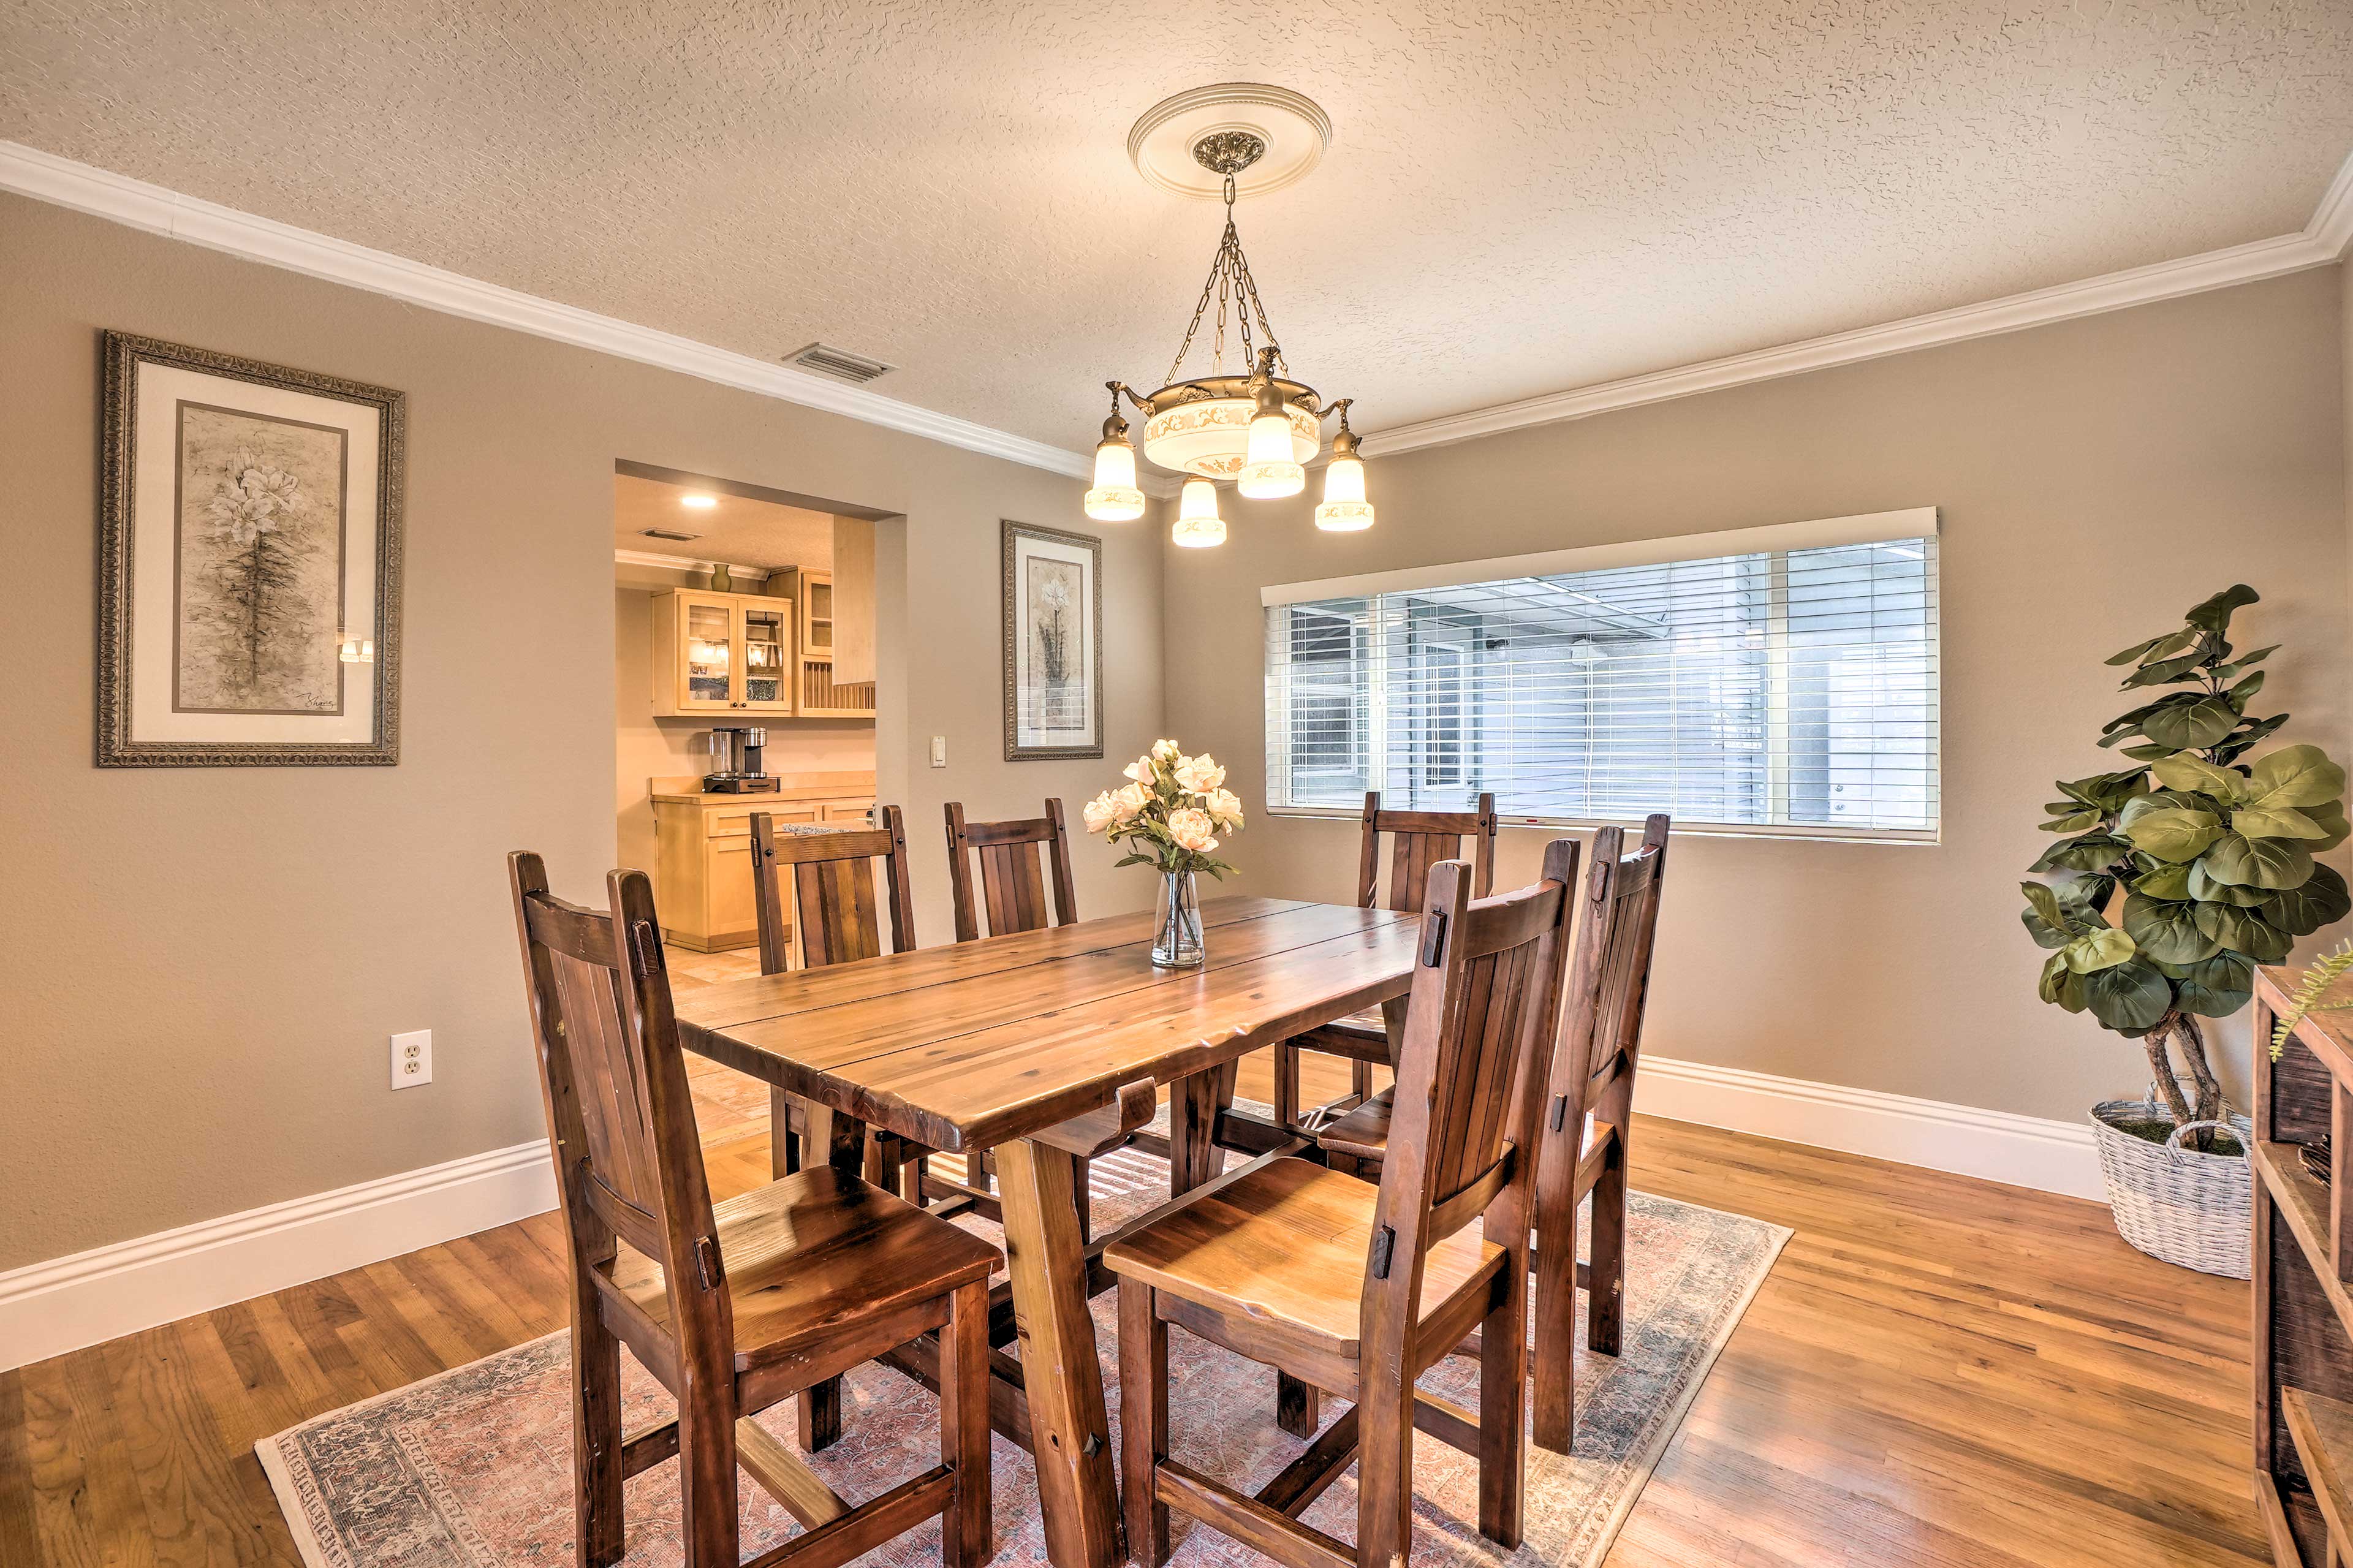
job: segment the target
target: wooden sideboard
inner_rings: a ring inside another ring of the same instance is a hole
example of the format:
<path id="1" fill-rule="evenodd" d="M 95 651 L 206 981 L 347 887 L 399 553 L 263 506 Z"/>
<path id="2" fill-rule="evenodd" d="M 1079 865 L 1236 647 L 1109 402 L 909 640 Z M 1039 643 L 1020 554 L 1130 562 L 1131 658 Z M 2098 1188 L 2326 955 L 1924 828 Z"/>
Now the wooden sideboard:
<path id="1" fill-rule="evenodd" d="M 701 952 L 720 952 L 755 945 L 757 933 L 750 852 L 750 816 L 765 811 L 781 822 L 858 826 L 869 822 L 875 804 L 875 776 L 870 772 L 779 774 L 779 791 L 755 794 L 708 794 L 694 777 L 653 780 L 651 795 L 657 830 L 656 896 L 666 941 Z"/>
<path id="2" fill-rule="evenodd" d="M 2332 1568 L 2353 1558 L 2353 1009 L 2313 1014 L 2300 1021 L 2274 1064 L 2268 1043 L 2299 979 L 2296 968 L 2282 966 L 2259 969 L 2252 1014 L 2255 1073 L 2252 1272 L 2254 1490 L 2279 1568 Z M 2328 1139 L 2326 1183 L 2306 1167 L 2304 1152 Z M 2353 976 L 2339 980 L 2324 1001 L 2353 1000 Z"/>

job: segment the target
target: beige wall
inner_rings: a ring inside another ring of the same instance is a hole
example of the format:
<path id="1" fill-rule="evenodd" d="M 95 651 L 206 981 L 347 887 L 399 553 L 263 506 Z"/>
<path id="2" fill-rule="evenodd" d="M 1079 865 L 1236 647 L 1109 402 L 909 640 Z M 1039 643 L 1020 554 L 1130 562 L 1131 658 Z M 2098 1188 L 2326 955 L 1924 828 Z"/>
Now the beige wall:
<path id="1" fill-rule="evenodd" d="M 884 625 L 925 628 L 885 653 L 879 768 L 920 829 L 953 795 L 987 815 L 1092 794 L 1107 774 L 1101 763 L 1004 764 L 997 735 L 997 519 L 1077 527 L 1082 482 L 234 259 L 11 195 L 0 204 L 0 501 L 11 592 L 0 635 L 0 776 L 13 828 L 0 916 L 0 990 L 10 1015 L 0 1058 L 0 1190 L 9 1200 L 1 1268 L 541 1136 L 501 856 L 517 846 L 543 851 L 561 893 L 595 898 L 615 857 L 613 461 L 623 457 L 904 513 L 883 530 Z M 99 771 L 91 767 L 98 332 L 108 326 L 380 384 L 409 394 L 403 762 L 396 768 Z M 1113 754 L 1137 751 L 1160 731 L 1160 552 L 1148 531 L 1107 532 L 1108 688 Z M 387 1032 L 436 1030 L 436 1083 L 395 1095 L 387 1088 Z M 1143 903 L 1150 889 L 1082 846 L 1080 897 L 1095 912 Z M 930 851 L 915 857 L 926 939 L 946 937 L 944 864 Z M 950 736 L 950 767 L 909 769 L 905 745 L 934 732 Z"/>
<path id="2" fill-rule="evenodd" d="M 2047 840 L 2035 829 L 2052 780 L 2099 770 L 2098 727 L 2125 708 L 2101 659 L 2236 579 L 2266 597 L 2241 624 L 2260 641 L 2284 641 L 2265 696 L 2295 712 L 2294 734 L 2347 754 L 2347 495 L 2338 276 L 2328 270 L 1370 462 L 1378 525 L 1366 535 L 1317 535 L 1306 499 L 1274 505 L 1228 500 L 1230 540 L 1221 550 L 1166 552 L 1167 689 L 1170 733 L 1226 761 L 1246 803 L 1264 805 L 1261 585 L 1390 568 L 1919 506 L 1942 509 L 1943 843 L 1922 847 L 1685 836 L 1675 850 L 1647 1047 L 1662 1055 L 2063 1120 L 2143 1080 L 2133 1047 L 2034 999 L 2040 955 L 2019 927 L 2017 880 Z M 1260 811 L 1231 847 L 1247 889 L 1297 896 L 1347 897 L 1356 864 L 1353 824 L 1270 818 Z M 1501 863 L 1507 881 L 1531 876 L 1545 833 L 1508 830 Z M 2243 1062 L 2244 1015 L 2230 1029 Z"/>
<path id="3" fill-rule="evenodd" d="M 616 863 L 654 872 L 657 850 L 649 780 L 703 773 L 711 769 L 707 743 L 712 724 L 708 717 L 657 717 L 653 712 L 650 676 L 651 595 L 658 590 L 625 582 L 615 588 L 615 648 L 617 735 L 616 776 Z M 876 727 L 871 720 L 765 719 L 768 742 L 764 758 L 765 770 L 774 774 L 875 771 Z M 688 585 L 685 574 L 674 574 L 677 586 Z M 646 569 L 635 569 L 633 576 L 655 575 Z"/>

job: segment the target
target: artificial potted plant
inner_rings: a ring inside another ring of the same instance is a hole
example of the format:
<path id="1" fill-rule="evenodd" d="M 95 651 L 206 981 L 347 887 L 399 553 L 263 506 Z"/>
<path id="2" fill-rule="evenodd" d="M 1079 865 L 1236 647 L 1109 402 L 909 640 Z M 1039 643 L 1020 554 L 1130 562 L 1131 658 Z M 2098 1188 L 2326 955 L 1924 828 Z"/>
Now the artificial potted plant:
<path id="1" fill-rule="evenodd" d="M 2234 612 L 2260 597 L 2241 584 L 2189 609 L 2182 626 L 2125 649 L 2106 662 L 2130 668 L 2122 689 L 2155 695 L 2106 725 L 2099 745 L 2118 749 L 2134 766 L 2061 784 L 2043 829 L 2063 836 L 2030 868 L 2050 879 L 2024 882 L 2026 930 L 2051 954 L 2042 968 L 2040 996 L 2143 1045 L 2153 1086 L 2147 1100 L 2103 1102 L 2092 1115 L 2115 1220 L 2126 1241 L 2156 1257 L 2211 1272 L 2246 1278 L 2249 1191 L 2244 1119 L 2230 1115 L 2210 1062 L 2204 1020 L 2230 1017 L 2251 1000 L 2254 965 L 2284 961 L 2294 942 L 2344 916 L 2353 905 L 2344 877 L 2314 858 L 2348 837 L 2344 771 L 2310 744 L 2251 754 L 2289 715 L 2250 716 L 2273 647 L 2236 655 L 2226 635 Z"/>

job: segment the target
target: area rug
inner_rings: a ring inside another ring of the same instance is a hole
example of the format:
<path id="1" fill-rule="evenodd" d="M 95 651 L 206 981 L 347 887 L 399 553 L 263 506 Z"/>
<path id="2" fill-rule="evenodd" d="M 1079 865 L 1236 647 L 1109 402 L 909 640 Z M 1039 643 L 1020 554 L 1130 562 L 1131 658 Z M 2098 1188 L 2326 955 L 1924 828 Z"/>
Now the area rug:
<path id="1" fill-rule="evenodd" d="M 574 1561 L 568 1345 L 562 1331 L 304 1423 L 256 1446 L 308 1568 L 520 1568 Z M 1577 1353 L 1577 1452 L 1566 1458 L 1528 1447 L 1525 1545 L 1504 1553 L 1476 1533 L 1476 1462 L 1430 1438 L 1415 1444 L 1415 1567 L 1447 1563 L 1591 1568 L 1600 1562 L 1706 1374 L 1790 1233 L 1760 1221 L 1636 1193 L 1630 1200 L 1628 1308 L 1619 1358 Z M 1273 1373 L 1178 1330 L 1170 1332 L 1172 1456 L 1200 1470 L 1253 1491 L 1304 1447 L 1273 1423 Z M 809 1463 L 853 1505 L 937 1463 L 936 1400 L 898 1373 L 870 1365 L 845 1381 L 843 1438 Z M 1027 1568 L 1047 1562 L 1029 1457 L 998 1436 L 992 1467 L 998 1564 Z M 626 1489 L 626 1563 L 633 1568 L 673 1568 L 681 1562 L 674 1461 L 633 1477 Z M 1095 1223 L 1108 1228 L 1166 1194 L 1165 1163 L 1124 1151 L 1094 1163 Z M 1173 1563 L 1187 1568 L 1264 1563 L 1257 1553 L 1177 1516 Z M 742 1544 L 747 1558 L 797 1533 L 800 1526 L 744 1477 Z M 669 1394 L 624 1353 L 625 1423 L 631 1430 L 668 1414 Z M 1307 1510 L 1306 1521 L 1346 1542 L 1356 1536 L 1354 1468 Z M 927 1522 L 860 1561 L 898 1568 L 941 1561 L 937 1521 Z M 1467 1406 L 1477 1405 L 1477 1364 L 1454 1356 L 1424 1375 L 1423 1386 Z M 1094 1301 L 1096 1330 L 1116 1429 L 1115 1292 Z M 790 1402 L 763 1414 L 760 1421 L 797 1449 Z"/>

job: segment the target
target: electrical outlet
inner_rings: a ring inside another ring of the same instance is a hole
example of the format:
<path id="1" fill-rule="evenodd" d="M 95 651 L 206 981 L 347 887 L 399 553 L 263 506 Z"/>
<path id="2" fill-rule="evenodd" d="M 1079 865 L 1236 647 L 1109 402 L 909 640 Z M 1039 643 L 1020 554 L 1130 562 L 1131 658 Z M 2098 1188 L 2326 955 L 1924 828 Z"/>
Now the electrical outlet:
<path id="1" fill-rule="evenodd" d="M 943 735 L 935 735 L 931 738 L 930 766 L 936 769 L 946 767 L 946 738 Z"/>
<path id="2" fill-rule="evenodd" d="M 396 1090 L 428 1084 L 432 1079 L 432 1033 L 427 1030 L 391 1035 L 391 1088 Z"/>

